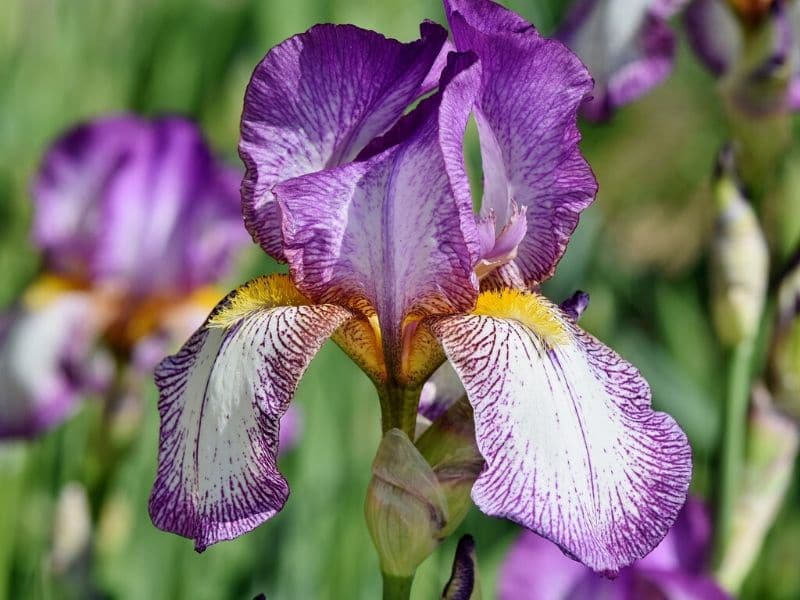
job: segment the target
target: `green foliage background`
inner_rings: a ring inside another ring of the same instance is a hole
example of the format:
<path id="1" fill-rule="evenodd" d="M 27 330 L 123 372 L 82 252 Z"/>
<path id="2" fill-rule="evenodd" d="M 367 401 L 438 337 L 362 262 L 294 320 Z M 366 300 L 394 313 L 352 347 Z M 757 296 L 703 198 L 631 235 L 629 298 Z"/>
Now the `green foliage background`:
<path id="1" fill-rule="evenodd" d="M 48 141 L 76 121 L 109 112 L 183 113 L 199 120 L 216 150 L 235 164 L 242 96 L 253 67 L 273 44 L 318 22 L 350 22 L 406 40 L 414 38 L 422 18 L 444 21 L 437 0 L 138 0 L 3 0 L 0 11 L 0 307 L 10 304 L 37 272 L 40 260 L 27 238 L 32 206 L 27 186 Z M 682 41 L 675 77 L 604 126 L 583 125 L 585 150 L 602 189 L 594 206 L 587 211 L 554 280 L 545 289 L 557 302 L 579 287 L 593 297 L 582 324 L 641 368 L 653 387 L 655 405 L 677 417 L 693 442 L 696 466 L 694 492 L 713 498 L 709 477 L 719 426 L 719 405 L 723 387 L 721 356 L 708 321 L 705 255 L 711 212 L 707 180 L 715 153 L 726 137 L 713 81 L 696 63 Z M 312 364 L 296 397 L 305 419 L 301 445 L 281 460 L 293 493 L 283 513 L 248 536 L 194 554 L 191 542 L 154 530 L 147 517 L 146 500 L 154 474 L 157 430 L 154 387 L 148 388 L 146 417 L 141 436 L 114 475 L 90 575 L 94 589 L 109 597 L 132 600 L 250 598 L 262 591 L 270 599 L 379 597 L 378 565 L 362 517 L 363 499 L 380 433 L 378 401 L 367 379 L 330 343 Z M 33 443 L 0 445 L 0 598 L 82 598 L 86 592 L 80 581 L 54 577 L 47 568 L 54 499 L 65 482 L 82 479 L 91 465 L 107 458 L 93 454 L 92 437 L 100 410 L 90 402 L 65 426 Z M 796 484 L 746 588 L 746 598 L 800 598 L 800 500 Z M 474 510 L 461 529 L 475 534 L 485 596 L 493 597 L 498 566 L 517 529 L 509 523 L 489 519 Z M 448 576 L 455 544 L 451 539 L 422 566 L 414 590 L 414 598 L 437 598 Z M 558 0 L 516 0 L 508 3 L 545 32 L 552 31 L 564 8 Z M 254 247 L 229 285 L 278 268 Z M 472 166 L 479 166 L 473 139 L 468 148 Z"/>

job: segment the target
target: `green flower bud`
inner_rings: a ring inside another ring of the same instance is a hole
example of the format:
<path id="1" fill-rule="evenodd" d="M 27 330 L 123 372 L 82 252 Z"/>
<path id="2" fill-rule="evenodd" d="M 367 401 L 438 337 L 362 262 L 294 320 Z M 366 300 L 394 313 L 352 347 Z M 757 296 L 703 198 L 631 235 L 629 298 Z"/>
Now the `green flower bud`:
<path id="1" fill-rule="evenodd" d="M 796 148 L 789 152 L 781 162 L 775 188 L 763 199 L 762 212 L 765 232 L 774 258 L 778 264 L 783 265 L 791 258 L 791 254 L 800 244 L 800 204 L 797 200 L 800 196 L 800 149 Z"/>
<path id="2" fill-rule="evenodd" d="M 84 486 L 76 482 L 69 482 L 60 491 L 55 508 L 52 547 L 50 558 L 50 565 L 53 572 L 58 575 L 64 575 L 79 568 L 81 563 L 85 563 L 88 559 L 92 534 L 92 527 L 88 495 Z"/>
<path id="3" fill-rule="evenodd" d="M 458 543 L 450 578 L 441 596 L 442 600 L 481 600 L 481 596 L 474 540 L 471 535 L 464 535 Z"/>
<path id="4" fill-rule="evenodd" d="M 729 539 L 717 572 L 717 577 L 722 586 L 734 593 L 738 591 L 758 556 L 764 539 L 775 518 L 790 483 L 793 466 L 798 450 L 798 428 L 792 421 L 773 409 L 768 392 L 761 386 L 754 391 L 753 409 L 749 420 L 748 437 L 748 449 L 743 480 L 734 510 Z"/>
<path id="5" fill-rule="evenodd" d="M 799 254 L 795 261 L 795 265 L 781 283 L 778 295 L 777 321 L 770 354 L 769 371 L 769 386 L 776 405 L 796 419 L 800 420 L 800 317 L 800 258 Z"/>
<path id="6" fill-rule="evenodd" d="M 442 536 L 447 537 L 456 529 L 463 520 L 472 504 L 470 493 L 473 485 L 484 464 L 484 460 L 478 450 L 475 439 L 473 415 L 472 409 L 465 396 L 457 401 L 426 430 L 415 444 L 433 470 L 446 499 L 449 519 L 442 531 Z"/>
<path id="7" fill-rule="evenodd" d="M 385 434 L 377 452 L 372 469 L 373 475 L 368 487 L 365 508 L 365 514 L 369 531 L 378 553 L 382 572 L 390 577 L 399 578 L 411 577 L 420 563 L 429 556 L 443 538 L 441 533 L 448 520 L 447 502 L 435 474 L 425 459 L 405 434 L 398 429 L 390 429 Z"/>
<path id="8" fill-rule="evenodd" d="M 764 304 L 768 279 L 769 258 L 767 245 L 756 215 L 742 192 L 733 164 L 733 155 L 729 148 L 720 153 L 713 189 L 718 210 L 711 252 L 712 313 L 717 334 L 723 342 L 731 346 L 756 335 Z"/>
<path id="9" fill-rule="evenodd" d="M 757 0 L 731 0 L 738 18 L 738 35 L 735 36 L 739 50 L 735 59 L 722 80 L 720 88 L 724 99 L 731 131 L 738 148 L 740 172 L 757 203 L 763 198 L 777 174 L 777 169 L 791 142 L 791 125 L 789 105 L 787 100 L 792 73 L 791 14 L 785 5 Z"/>

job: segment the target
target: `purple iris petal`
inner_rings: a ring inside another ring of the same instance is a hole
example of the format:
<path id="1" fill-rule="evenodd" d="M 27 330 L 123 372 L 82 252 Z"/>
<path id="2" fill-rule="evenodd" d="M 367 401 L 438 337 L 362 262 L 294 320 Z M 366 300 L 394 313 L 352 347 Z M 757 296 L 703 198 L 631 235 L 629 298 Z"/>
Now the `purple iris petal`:
<path id="1" fill-rule="evenodd" d="M 447 36 L 445 29 L 431 23 L 422 23 L 420 40 L 405 44 L 353 26 L 320 25 L 287 40 L 270 51 L 255 70 L 245 96 L 239 151 L 247 169 L 242 188 L 243 208 L 246 225 L 254 239 L 275 259 L 283 260 L 280 213 L 271 190 L 278 182 L 352 161 L 374 137 L 384 132 L 401 116 L 411 101 L 435 85 L 444 59 L 441 52 Z"/>
<path id="2" fill-rule="evenodd" d="M 418 412 L 429 421 L 434 421 L 447 411 L 450 406 L 466 394 L 463 385 L 449 362 L 444 362 L 433 374 L 423 386 L 420 395 Z"/>
<path id="3" fill-rule="evenodd" d="M 592 571 L 580 563 L 569 558 L 553 543 L 529 531 L 524 531 L 511 547 L 499 572 L 498 600 L 566 600 L 571 598 L 570 593 L 581 579 L 588 576 L 596 577 Z"/>
<path id="4" fill-rule="evenodd" d="M 477 305 L 506 310 L 510 318 L 476 315 L 444 317 L 433 320 L 431 326 L 464 385 L 474 410 L 477 445 L 487 464 L 472 489 L 473 500 L 486 514 L 509 518 L 549 538 L 592 569 L 611 574 L 651 551 L 663 538 L 684 502 L 691 474 L 691 452 L 685 436 L 671 416 L 651 410 L 649 388 L 634 367 L 567 320 L 560 318 L 558 309 L 533 295 L 499 294 Z"/>
<path id="5" fill-rule="evenodd" d="M 129 161 L 141 134 L 140 122 L 133 117 L 121 116 L 79 125 L 58 139 L 47 151 L 32 187 L 36 208 L 33 230 L 34 241 L 43 250 L 50 269 L 68 276 L 83 279 L 91 277 L 98 249 L 98 239 L 105 224 L 104 197 L 109 181 L 117 171 Z"/>
<path id="6" fill-rule="evenodd" d="M 596 182 L 578 147 L 580 135 L 576 122 L 576 110 L 593 86 L 589 74 L 578 58 L 559 42 L 542 38 L 533 27 L 517 15 L 488 0 L 447 0 L 445 5 L 456 46 L 461 51 L 473 51 L 479 56 L 482 70 L 481 88 L 475 109 L 483 159 L 484 183 L 483 213 L 494 210 L 498 236 L 511 220 L 514 203 L 526 209 L 527 234 L 519 245 L 516 262 L 527 284 L 531 285 L 547 279 L 553 272 L 577 223 L 580 212 L 590 204 L 596 191 Z"/>
<path id="7" fill-rule="evenodd" d="M 117 116 L 81 125 L 57 141 L 46 155 L 33 187 L 36 204 L 34 239 L 45 252 L 48 269 L 68 278 L 110 283 L 137 295 L 183 292 L 218 278 L 228 268 L 233 251 L 248 241 L 241 225 L 236 173 L 216 163 L 197 128 L 191 122 L 170 116 L 150 122 L 129 116 Z"/>
<path id="8" fill-rule="evenodd" d="M 97 321 L 99 311 L 87 294 L 70 292 L 41 307 L 20 307 L 5 315 L 0 330 L 0 380 L 3 386 L 0 402 L 0 438 L 33 436 L 57 425 L 71 414 L 82 395 L 106 389 L 114 376 L 109 357 L 92 349 L 102 324 Z"/>
<path id="9" fill-rule="evenodd" d="M 711 519 L 707 507 L 699 500 L 690 497 L 682 509 L 677 520 L 663 541 L 655 550 L 639 561 L 637 565 L 654 570 L 667 571 L 671 570 L 678 571 L 697 576 L 703 572 L 709 561 L 712 539 Z"/>
<path id="10" fill-rule="evenodd" d="M 462 157 L 463 134 L 478 82 L 479 70 L 473 56 L 451 54 L 438 94 L 421 103 L 417 110 L 424 115 L 406 139 L 371 159 L 301 177 L 278 185 L 275 190 L 283 214 L 285 250 L 296 285 L 304 294 L 316 301 L 358 306 L 365 302 L 377 312 L 389 361 L 399 361 L 400 328 L 406 315 L 464 311 L 472 307 L 477 295 L 477 282 L 472 270 L 479 251 L 468 183 Z"/>
<path id="11" fill-rule="evenodd" d="M 680 513 L 677 521 L 664 540 L 651 554 L 631 566 L 621 570 L 618 576 L 613 580 L 602 577 L 562 553 L 555 545 L 531 532 L 524 532 L 513 545 L 501 570 L 499 588 L 499 600 L 592 600 L 596 598 L 606 598 L 610 600 L 661 600 L 667 599 L 698 600 L 723 600 L 729 597 L 704 573 L 709 548 L 710 523 L 701 502 L 690 499 Z M 687 562 L 686 548 L 692 548 L 692 562 Z"/>
<path id="12" fill-rule="evenodd" d="M 709 70 L 716 75 L 721 75 L 727 71 L 740 54 L 742 50 L 742 36 L 739 24 L 735 15 L 728 4 L 719 0 L 693 0 L 687 9 L 684 15 L 688 39 L 696 54 Z"/>
<path id="13" fill-rule="evenodd" d="M 578 54 L 587 66 L 595 81 L 594 97 L 583 104 L 582 112 L 588 119 L 601 120 L 610 117 L 616 108 L 639 98 L 665 79 L 672 70 L 676 38 L 665 22 L 684 2 L 673 0 L 578 0 L 557 36 Z"/>

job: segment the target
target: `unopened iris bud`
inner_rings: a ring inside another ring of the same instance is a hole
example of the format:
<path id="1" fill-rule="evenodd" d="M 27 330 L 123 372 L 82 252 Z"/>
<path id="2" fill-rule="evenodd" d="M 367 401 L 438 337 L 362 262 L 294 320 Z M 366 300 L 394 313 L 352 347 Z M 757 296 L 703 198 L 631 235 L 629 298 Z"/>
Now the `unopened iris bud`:
<path id="1" fill-rule="evenodd" d="M 779 264 L 786 264 L 791 257 L 791 253 L 800 245 L 800 204 L 797 200 L 800 195 L 800 148 L 796 148 L 788 152 L 781 164 L 777 179 L 777 184 L 774 190 L 764 198 L 762 211 L 765 231 L 773 256 Z"/>
<path id="2" fill-rule="evenodd" d="M 562 302 L 559 306 L 563 312 L 564 312 L 577 323 L 583 313 L 588 307 L 590 300 L 589 294 L 581 290 L 577 290 L 568 298 Z"/>
<path id="3" fill-rule="evenodd" d="M 733 152 L 727 147 L 719 155 L 713 188 L 717 209 L 717 214 L 711 252 L 712 311 L 716 333 L 724 343 L 732 346 L 756 334 L 763 308 L 768 280 L 768 248 L 756 215 L 745 197 L 733 165 Z"/>
<path id="4" fill-rule="evenodd" d="M 381 570 L 386 575 L 398 578 L 411 577 L 420 563 L 436 548 L 442 538 L 442 531 L 448 521 L 447 502 L 435 474 L 424 458 L 405 434 L 397 429 L 391 429 L 385 433 L 372 466 L 373 476 L 368 488 L 365 511 L 368 528 L 380 559 Z"/>
<path id="5" fill-rule="evenodd" d="M 733 99 L 739 107 L 754 117 L 785 113 L 787 108 L 787 92 L 791 77 L 792 27 L 791 16 L 782 2 L 776 2 L 769 7 L 755 6 L 757 2 L 741 2 L 750 5 L 737 11 L 745 25 L 742 52 L 738 62 L 732 71 L 729 82 L 730 88 L 734 95 Z"/>
<path id="6" fill-rule="evenodd" d="M 469 535 L 463 535 L 458 543 L 450 578 L 442 594 L 442 600 L 481 600 L 481 595 L 479 581 L 474 539 Z"/>
<path id="7" fill-rule="evenodd" d="M 764 539 L 776 516 L 791 481 L 791 476 L 798 449 L 798 430 L 796 424 L 772 408 L 768 392 L 762 387 L 757 387 L 754 395 L 753 410 L 749 419 L 748 436 L 748 452 L 743 480 L 734 510 L 729 540 L 717 572 L 717 579 L 728 591 L 737 592 L 758 556 Z"/>
<path id="8" fill-rule="evenodd" d="M 778 295 L 777 322 L 770 355 L 769 372 L 769 386 L 776 405 L 796 419 L 800 418 L 800 253 L 793 259 L 793 265 L 781 283 Z"/>
<path id="9" fill-rule="evenodd" d="M 739 31 L 734 42 L 739 48 L 738 56 L 731 61 L 721 86 L 727 109 L 731 131 L 739 146 L 739 163 L 740 171 L 755 200 L 759 201 L 770 192 L 770 186 L 778 175 L 779 168 L 791 143 L 790 94 L 793 66 L 793 37 L 791 15 L 784 2 L 771 2 L 768 6 L 754 0 L 739 0 L 733 10 L 739 17 L 736 27 Z"/>
<path id="10" fill-rule="evenodd" d="M 476 445 L 472 409 L 465 395 L 449 407 L 423 434 L 417 441 L 416 446 L 435 474 L 446 500 L 449 518 L 442 530 L 442 537 L 448 537 L 462 522 L 472 504 L 470 493 L 473 485 L 485 463 Z"/>
<path id="11" fill-rule="evenodd" d="M 65 485 L 59 494 L 55 508 L 52 549 L 50 557 L 50 563 L 53 572 L 59 575 L 66 574 L 88 558 L 92 533 L 92 529 L 88 496 L 84 486 L 76 482 L 70 482 Z"/>

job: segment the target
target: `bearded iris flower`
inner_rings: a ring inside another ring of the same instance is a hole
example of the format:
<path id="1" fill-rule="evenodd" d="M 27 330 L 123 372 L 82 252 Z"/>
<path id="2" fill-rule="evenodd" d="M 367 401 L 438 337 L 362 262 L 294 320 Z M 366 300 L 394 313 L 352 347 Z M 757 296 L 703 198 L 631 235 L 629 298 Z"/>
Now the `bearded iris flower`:
<path id="1" fill-rule="evenodd" d="M 116 360 L 119 368 L 131 365 L 142 382 L 165 351 L 195 328 L 222 294 L 209 286 L 229 269 L 233 254 L 248 240 L 242 233 L 238 202 L 238 173 L 214 160 L 197 127 L 184 119 L 168 117 L 148 122 L 132 116 L 115 116 L 79 125 L 56 141 L 47 152 L 32 187 L 35 209 L 32 240 L 44 255 L 43 273 L 28 289 L 19 305 L 4 315 L 0 327 L 0 435 L 4 437 L 31 436 L 58 424 L 70 414 L 83 395 L 108 393 L 114 384 Z"/>
<path id="2" fill-rule="evenodd" d="M 667 22 L 687 0 L 576 0 L 556 36 L 570 47 L 584 61 L 595 80 L 594 93 L 582 105 L 582 114 L 588 119 L 598 121 L 607 119 L 621 106 L 640 98 L 667 78 L 672 69 L 675 51 L 675 37 Z"/>
<path id="3" fill-rule="evenodd" d="M 651 554 L 620 572 L 614 581 L 598 576 L 590 570 L 566 558 L 544 540 L 525 531 L 511 548 L 500 574 L 499 599 L 504 600 L 533 600 L 544 598 L 555 600 L 592 600 L 599 598 L 615 600 L 724 600 L 729 597 L 704 571 L 709 559 L 711 543 L 711 522 L 705 506 L 699 500 L 689 499 L 667 536 Z"/>
<path id="4" fill-rule="evenodd" d="M 487 0 L 449 0 L 445 5 L 454 45 L 443 28 L 424 22 L 419 40 L 404 44 L 352 26 L 319 25 L 274 47 L 255 70 L 245 97 L 240 153 L 247 167 L 241 193 L 248 230 L 269 255 L 288 263 L 290 274 L 258 278 L 232 292 L 177 354 L 164 360 L 156 371 L 162 421 L 158 470 L 149 513 L 157 527 L 194 539 L 197 550 L 244 533 L 281 511 L 290 491 L 275 460 L 280 416 L 286 411 L 301 375 L 324 341 L 332 337 L 372 378 L 381 400 L 384 431 L 397 427 L 413 439 L 421 386 L 446 359 L 463 384 L 474 411 L 477 445 L 486 463 L 472 490 L 473 501 L 487 514 L 509 518 L 550 539 L 594 570 L 611 573 L 650 551 L 663 538 L 685 500 L 691 469 L 690 451 L 683 433 L 668 415 L 651 411 L 649 387 L 633 367 L 578 327 L 571 316 L 535 291 L 553 272 L 582 211 L 593 199 L 597 184 L 579 150 L 576 111 L 591 89 L 591 77 L 576 56 L 559 42 L 544 39 L 523 18 Z M 484 190 L 481 215 L 475 215 L 461 147 L 469 116 L 476 120 L 483 158 Z M 412 111 L 406 109 L 435 87 Z"/>

